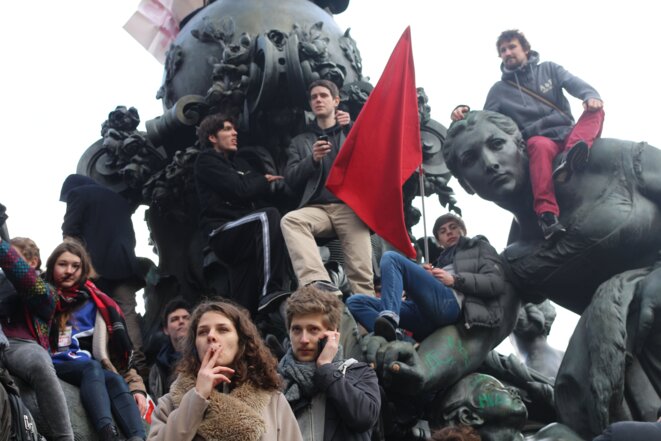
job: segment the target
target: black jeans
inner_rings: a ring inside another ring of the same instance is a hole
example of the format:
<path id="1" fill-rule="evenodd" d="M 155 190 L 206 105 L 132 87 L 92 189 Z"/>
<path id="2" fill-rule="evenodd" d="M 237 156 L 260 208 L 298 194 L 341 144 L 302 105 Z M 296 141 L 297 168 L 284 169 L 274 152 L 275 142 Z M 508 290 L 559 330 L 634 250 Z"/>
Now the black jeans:
<path id="1" fill-rule="evenodd" d="M 288 255 L 280 227 L 280 215 L 277 209 L 270 207 L 257 211 L 225 224 L 210 234 L 210 245 L 219 260 L 227 266 L 229 270 L 231 295 L 227 296 L 245 307 L 252 313 L 256 312 L 260 297 L 279 291 L 287 291 L 289 287 L 291 268 Z"/>

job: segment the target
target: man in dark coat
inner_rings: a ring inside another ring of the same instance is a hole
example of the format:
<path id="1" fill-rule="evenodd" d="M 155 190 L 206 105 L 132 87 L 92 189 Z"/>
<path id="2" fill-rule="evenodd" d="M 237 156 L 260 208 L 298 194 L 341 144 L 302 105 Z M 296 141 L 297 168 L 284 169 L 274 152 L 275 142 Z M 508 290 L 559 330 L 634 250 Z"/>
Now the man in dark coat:
<path id="1" fill-rule="evenodd" d="M 501 33 L 496 44 L 499 56 L 502 60 L 501 68 L 502 74 L 501 80 L 495 83 L 490 90 L 483 109 L 505 114 L 515 121 L 527 143 L 530 171 L 530 179 L 534 198 L 532 207 L 538 218 L 539 225 L 546 240 L 566 230 L 558 218 L 560 212 L 554 189 L 554 181 L 563 182 L 568 181 L 573 171 L 583 170 L 587 163 L 591 146 L 601 133 L 604 119 L 603 103 L 597 91 L 585 81 L 573 75 L 561 66 L 550 61 L 540 62 L 538 53 L 532 49 L 523 33 L 517 30 L 508 30 Z M 584 112 L 575 124 L 564 90 L 582 101 Z M 469 106 L 461 105 L 455 108 L 451 116 L 453 121 L 462 120 L 469 110 Z M 554 171 L 552 165 L 553 158 L 563 151 L 561 164 Z"/>
<path id="2" fill-rule="evenodd" d="M 187 302 L 180 298 L 175 298 L 169 302 L 165 307 L 162 319 L 162 331 L 168 338 L 167 344 L 162 346 L 150 371 L 149 378 L 149 391 L 153 400 L 156 401 L 162 396 L 169 392 L 172 383 L 176 377 L 175 367 L 181 355 L 183 348 L 183 344 L 189 328 L 191 309 Z"/>
<path id="3" fill-rule="evenodd" d="M 416 340 L 421 341 L 437 329 L 460 320 L 462 311 L 466 328 L 477 326 L 492 328 L 500 326 L 503 313 L 499 299 L 505 288 L 504 274 L 498 254 L 484 236 L 466 237 L 466 228 L 462 218 L 452 213 L 447 213 L 438 218 L 432 232 L 444 250 L 434 264 L 419 265 L 397 252 L 387 251 L 381 259 L 381 273 L 382 289 L 380 298 L 357 294 L 347 298 L 347 306 L 356 320 L 368 330 L 390 341 L 403 339 L 404 335 L 398 327 L 411 331 Z M 405 290 L 406 300 L 401 298 Z"/>
<path id="4" fill-rule="evenodd" d="M 282 176 L 254 172 L 248 163 L 235 156 L 238 146 L 238 135 L 232 118 L 221 114 L 213 114 L 203 119 L 198 129 L 198 140 L 204 148 L 199 154 L 194 165 L 194 177 L 200 205 L 201 227 L 209 238 L 209 244 L 218 258 L 228 267 L 231 293 L 226 293 L 253 314 L 276 303 L 288 293 L 289 267 L 285 245 L 280 228 L 280 214 L 274 206 L 258 209 L 256 202 L 267 197 L 271 190 L 271 183 L 282 180 Z"/>
<path id="5" fill-rule="evenodd" d="M 71 174 L 65 180 L 61 188 L 60 201 L 66 202 L 67 207 L 62 226 L 63 238 L 72 238 L 82 243 L 90 255 L 95 270 L 98 276 L 94 281 L 98 288 L 113 298 L 120 307 L 125 317 L 129 335 L 134 347 L 134 362 L 139 373 L 146 377 L 148 368 L 142 354 L 142 338 L 138 316 L 135 310 L 136 305 L 135 294 L 143 285 L 135 252 L 136 240 L 131 218 L 135 208 L 131 206 L 125 198 L 108 188 L 101 185 L 89 177 L 77 174 Z"/>
<path id="6" fill-rule="evenodd" d="M 285 382 L 284 394 L 295 413 L 304 441 L 369 441 L 373 430 L 379 419 L 381 404 L 381 395 L 376 373 L 368 364 L 344 358 L 338 330 L 344 305 L 336 295 L 310 285 L 299 289 L 288 298 L 286 314 L 291 346 L 280 362 L 278 368 Z"/>

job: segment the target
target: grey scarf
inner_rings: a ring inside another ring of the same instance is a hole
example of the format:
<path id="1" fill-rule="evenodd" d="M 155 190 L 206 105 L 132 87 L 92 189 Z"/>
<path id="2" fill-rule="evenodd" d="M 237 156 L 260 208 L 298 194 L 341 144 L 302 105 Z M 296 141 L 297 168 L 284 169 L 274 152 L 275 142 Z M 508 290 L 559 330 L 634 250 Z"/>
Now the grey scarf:
<path id="1" fill-rule="evenodd" d="M 299 362 L 294 358 L 292 348 L 290 347 L 279 363 L 278 369 L 284 380 L 284 396 L 290 404 L 298 404 L 299 400 L 307 404 L 318 392 L 313 380 L 314 374 L 317 368 L 316 362 Z M 339 344 L 338 351 L 333 360 L 333 364 L 343 359 L 343 348 Z"/>

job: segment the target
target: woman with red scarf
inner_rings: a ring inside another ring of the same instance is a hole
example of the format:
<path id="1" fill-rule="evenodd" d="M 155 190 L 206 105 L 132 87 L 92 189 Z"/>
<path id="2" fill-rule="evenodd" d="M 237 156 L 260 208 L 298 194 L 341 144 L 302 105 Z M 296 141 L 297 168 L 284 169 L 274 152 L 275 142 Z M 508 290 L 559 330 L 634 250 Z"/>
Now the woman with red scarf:
<path id="1" fill-rule="evenodd" d="M 53 362 L 58 376 L 66 382 L 79 386 L 83 405 L 102 441 L 115 441 L 120 439 L 118 431 L 113 422 L 113 416 L 129 441 L 145 440 L 146 435 L 141 416 L 146 408 L 146 394 L 144 384 L 134 369 L 128 369 L 132 347 L 121 310 L 113 300 L 99 290 L 88 278 L 92 270 L 90 259 L 84 248 L 76 242 L 66 240 L 56 248 L 47 261 L 46 280 L 57 289 L 58 297 L 57 309 L 50 335 Z"/>

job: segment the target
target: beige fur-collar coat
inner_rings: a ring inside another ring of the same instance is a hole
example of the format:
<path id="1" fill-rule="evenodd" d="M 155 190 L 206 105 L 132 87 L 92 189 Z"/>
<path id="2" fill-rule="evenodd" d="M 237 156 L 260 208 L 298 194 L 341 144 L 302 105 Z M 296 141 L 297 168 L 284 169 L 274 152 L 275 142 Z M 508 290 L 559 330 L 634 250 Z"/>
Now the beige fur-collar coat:
<path id="1" fill-rule="evenodd" d="M 241 410 L 228 404 L 223 394 L 215 393 L 207 400 L 196 392 L 193 384 L 182 385 L 184 393 L 178 394 L 182 389 L 176 387 L 176 381 L 171 392 L 161 397 L 153 414 L 151 427 L 147 440 L 152 441 L 246 441 L 246 434 L 254 434 L 256 426 L 264 427 L 257 441 L 303 441 L 296 419 L 287 401 L 280 392 L 263 392 L 257 390 L 255 394 L 245 393 L 240 398 L 252 408 L 262 407 L 258 417 L 264 425 L 241 416 Z M 228 416 L 235 426 L 233 431 L 235 435 L 229 437 L 220 420 Z M 183 380 L 180 375 L 177 381 Z M 266 404 L 261 406 L 260 401 Z"/>

